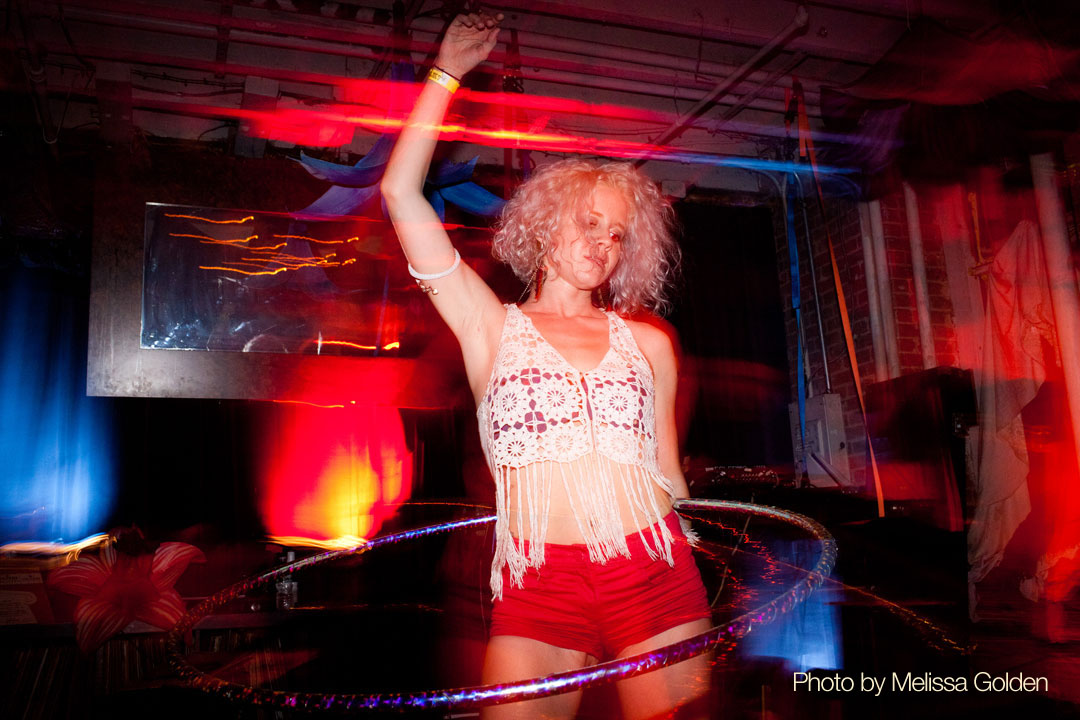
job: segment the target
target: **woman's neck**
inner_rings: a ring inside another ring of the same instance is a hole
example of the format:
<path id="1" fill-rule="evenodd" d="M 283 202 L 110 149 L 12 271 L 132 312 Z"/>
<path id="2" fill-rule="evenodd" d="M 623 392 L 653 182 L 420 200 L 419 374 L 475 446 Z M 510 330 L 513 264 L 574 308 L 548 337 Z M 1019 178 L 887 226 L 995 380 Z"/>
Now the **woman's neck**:
<path id="1" fill-rule="evenodd" d="M 602 315 L 602 311 L 593 304 L 593 292 L 574 287 L 559 278 L 555 278 L 545 283 L 538 299 L 535 290 L 527 302 L 523 303 L 523 308 L 531 312 L 547 314 L 565 317 L 598 316 Z"/>

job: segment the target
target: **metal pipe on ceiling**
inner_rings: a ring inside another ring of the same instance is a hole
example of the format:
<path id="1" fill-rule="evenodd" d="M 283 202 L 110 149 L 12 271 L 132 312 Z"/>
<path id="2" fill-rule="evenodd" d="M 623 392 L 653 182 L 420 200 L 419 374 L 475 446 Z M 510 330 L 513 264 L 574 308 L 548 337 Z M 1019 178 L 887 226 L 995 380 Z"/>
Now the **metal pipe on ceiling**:
<path id="1" fill-rule="evenodd" d="M 626 69 L 610 70 L 611 74 L 594 72 L 599 68 L 584 68 L 571 63 L 523 58 L 523 64 L 571 67 L 571 71 L 550 67 L 527 72 L 526 79 L 533 81 L 665 98 L 699 101 L 706 95 L 700 88 L 680 88 L 669 79 Z M 307 52 L 336 54 L 376 61 L 377 55 L 367 48 L 338 46 L 329 46 L 319 41 L 262 34 L 236 30 L 230 34 L 230 43 L 263 46 Z M 157 21 L 116 15 L 108 18 L 109 25 L 159 32 L 164 30 Z M 208 26 L 185 24 L 170 24 L 168 31 L 207 40 L 217 39 L 217 30 Z M 759 98 L 755 97 L 747 107 L 766 112 L 783 112 L 783 102 L 775 99 Z M 289 70 L 275 73 L 275 79 L 307 82 L 301 72 Z M 199 64 L 195 58 L 175 58 L 169 64 L 182 67 Z M 200 68 L 210 72 L 218 72 L 222 69 L 216 64 L 210 67 L 200 64 Z M 252 74 L 266 76 L 256 68 L 249 66 L 248 71 Z M 87 49 L 84 54 L 94 54 Z"/>
<path id="2" fill-rule="evenodd" d="M 352 21 L 354 26 L 363 27 L 363 31 L 341 28 L 341 22 L 306 16 L 285 15 L 271 11 L 235 6 L 233 15 L 225 17 L 214 13 L 128 0 L 112 0 L 105 11 L 97 0 L 64 0 L 64 18 L 79 19 L 80 13 L 113 14 L 120 17 L 141 17 L 209 25 L 215 28 L 226 27 L 231 30 L 246 30 L 343 43 L 348 45 L 367 44 L 375 47 L 398 47 L 385 25 L 358 20 Z M 659 67 L 722 78 L 737 70 L 735 65 L 688 57 L 548 34 L 529 30 L 518 29 L 520 46 L 543 50 Z M 410 24 L 410 29 L 430 34 L 435 39 L 442 33 L 442 22 L 434 19 L 416 18 Z M 52 4 L 38 3 L 38 12 L 56 19 L 60 11 Z M 398 49 L 428 52 L 434 45 L 427 45 L 419 49 L 401 45 Z M 817 88 L 813 78 L 802 78 L 805 88 Z M 565 20 L 580 22 L 579 18 L 568 16 Z M 755 72 L 748 79 L 761 80 Z M 658 35 L 657 28 L 651 28 L 651 32 Z"/>
<path id="3" fill-rule="evenodd" d="M 533 31 L 518 30 L 518 36 L 521 47 L 595 58 L 668 69 L 716 78 L 727 78 L 738 69 L 735 65 L 653 51 L 550 35 Z M 437 25 L 432 21 L 419 19 L 412 25 L 415 30 L 438 35 Z M 756 70 L 747 75 L 748 80 L 760 82 L 768 78 L 764 70 Z M 806 95 L 817 96 L 819 84 L 811 78 L 808 85 L 816 89 Z M 800 78 L 806 88 L 807 79 Z"/>
<path id="4" fill-rule="evenodd" d="M 260 66 L 250 66 L 228 61 L 224 67 L 219 67 L 215 61 L 186 58 L 177 58 L 142 52 L 84 45 L 81 49 L 81 54 L 93 59 L 127 63 L 138 65 L 173 68 L 190 71 L 207 72 L 222 70 L 229 76 L 253 76 L 282 81 L 334 87 L 343 80 L 339 75 Z M 734 133 L 765 137 L 784 137 L 783 127 L 742 121 L 733 122 L 725 120 L 720 127 Z M 71 48 L 62 42 L 45 42 L 39 43 L 51 59 L 72 53 Z M 851 141 L 847 136 L 814 130 L 814 141 L 840 143 Z M 10 40 L 0 39 L 0 47 L 13 46 Z M 709 132 L 715 131 L 717 127 L 709 126 Z M 740 106 L 731 107 L 726 115 Z M 197 78 L 191 78 L 192 83 L 200 82 Z M 92 98 L 93 93 L 87 93 L 85 97 Z"/>
<path id="5" fill-rule="evenodd" d="M 701 39 L 751 48 L 759 46 L 765 38 L 764 34 L 742 33 L 698 23 L 692 24 L 664 19 L 662 15 L 638 18 L 621 10 L 609 10 L 538 0 L 497 0 L 491 7 L 501 10 L 516 10 L 536 15 L 544 15 L 648 32 L 679 36 L 692 39 Z M 815 43 L 812 39 L 808 42 L 792 48 L 804 52 L 811 56 L 863 66 L 871 65 L 879 59 L 860 52 L 856 49 L 835 47 L 822 48 L 820 42 Z M 805 6 L 800 4 L 799 8 L 805 11 Z"/>
<path id="6" fill-rule="evenodd" d="M 603 76 L 591 76 L 581 73 L 571 73 L 552 70 L 527 73 L 526 80 L 568 85 L 598 90 L 608 90 L 652 96 L 676 100 L 695 101 L 700 102 L 708 94 L 700 90 L 686 89 L 649 82 L 627 74 L 622 78 L 614 78 Z M 776 113 L 784 113 L 783 101 L 758 98 L 752 100 L 742 107 Z M 739 103 L 742 96 L 733 96 L 732 103 Z"/>
<path id="7" fill-rule="evenodd" d="M 730 76 L 719 83 L 678 121 L 653 140 L 652 144 L 662 146 L 679 136 L 693 121 L 715 103 L 717 99 L 726 94 L 763 60 L 783 46 L 797 33 L 804 30 L 808 23 L 808 15 L 805 7 L 800 5 L 797 9 L 792 21 L 742 65 Z M 646 156 L 634 162 L 638 168 L 650 158 Z"/>
<path id="8" fill-rule="evenodd" d="M 360 46 L 388 49 L 400 45 L 392 36 L 378 33 L 360 33 L 306 23 L 276 20 L 268 22 L 237 15 L 229 17 L 189 10 L 128 2 L 113 3 L 108 10 L 89 4 L 87 0 L 71 0 L 64 16 L 69 20 L 216 40 L 223 24 L 231 30 L 230 42 L 368 59 L 372 59 L 372 53 Z M 520 44 L 538 49 L 679 71 L 728 76 L 739 69 L 730 66 L 702 61 L 699 65 L 695 59 L 530 33 L 520 33 Z M 558 58 L 527 56 L 522 58 L 523 67 L 617 77 L 626 77 L 646 83 L 704 89 L 712 86 L 708 80 L 694 78 L 672 81 L 671 77 L 646 71 L 586 65 Z M 436 49 L 436 39 L 441 27 L 437 21 L 416 20 L 414 29 L 433 35 L 431 42 L 413 40 L 400 49 L 427 54 Z M 748 73 L 747 79 L 764 79 L 766 75 L 762 70 Z M 497 52 L 492 55 L 493 62 L 501 61 L 502 53 Z M 46 6 L 42 14 L 52 17 L 51 6 Z M 807 95 L 811 105 L 815 105 L 815 92 Z"/>

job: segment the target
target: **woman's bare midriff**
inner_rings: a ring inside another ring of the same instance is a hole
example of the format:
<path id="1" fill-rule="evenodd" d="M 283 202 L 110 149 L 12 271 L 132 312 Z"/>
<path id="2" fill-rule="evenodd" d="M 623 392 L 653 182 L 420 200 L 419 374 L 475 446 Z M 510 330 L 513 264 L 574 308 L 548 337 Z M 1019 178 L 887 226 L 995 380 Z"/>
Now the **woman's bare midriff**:
<path id="1" fill-rule="evenodd" d="M 551 490 L 547 530 L 545 542 L 555 544 L 580 544 L 585 542 L 575 518 L 572 505 L 562 478 L 564 473 L 569 482 L 574 482 L 573 478 L 584 477 L 595 472 L 598 465 L 616 479 L 616 497 L 625 536 L 647 527 L 658 519 L 644 516 L 640 509 L 631 510 L 631 500 L 623 490 L 619 475 L 620 469 L 627 469 L 636 474 L 642 472 L 639 468 L 621 465 L 597 454 L 584 456 L 570 463 L 545 462 L 536 464 L 550 466 Z M 522 508 L 519 532 L 518 473 L 525 473 L 526 469 L 516 470 L 508 467 L 509 520 L 510 532 L 516 539 L 520 531 L 525 538 L 532 537 L 527 505 Z M 659 518 L 666 516 L 672 509 L 672 500 L 666 491 L 650 480 L 648 491 L 652 494 L 659 512 Z M 652 506 L 648 498 L 644 498 L 647 507 Z M 537 466 L 532 466 L 529 471 L 534 471 Z"/>

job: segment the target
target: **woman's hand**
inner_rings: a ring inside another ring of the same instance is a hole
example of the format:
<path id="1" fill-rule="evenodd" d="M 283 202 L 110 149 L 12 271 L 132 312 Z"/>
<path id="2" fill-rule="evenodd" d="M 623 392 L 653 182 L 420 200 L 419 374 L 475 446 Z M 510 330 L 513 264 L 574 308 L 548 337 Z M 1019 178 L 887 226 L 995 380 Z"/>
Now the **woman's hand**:
<path id="1" fill-rule="evenodd" d="M 456 16 L 446 32 L 435 63 L 437 67 L 460 79 L 487 58 L 496 43 L 500 23 L 503 18 L 501 13 L 492 16 L 482 12 Z"/>

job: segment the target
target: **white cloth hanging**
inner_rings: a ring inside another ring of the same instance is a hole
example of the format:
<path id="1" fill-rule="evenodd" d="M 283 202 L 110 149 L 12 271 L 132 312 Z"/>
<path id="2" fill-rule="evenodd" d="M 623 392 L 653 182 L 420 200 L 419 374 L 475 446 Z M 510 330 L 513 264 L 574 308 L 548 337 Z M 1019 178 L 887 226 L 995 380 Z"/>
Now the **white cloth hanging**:
<path id="1" fill-rule="evenodd" d="M 975 509 L 968 539 L 970 613 L 975 620 L 974 584 L 983 579 L 1002 559 L 1006 545 L 1031 509 L 1027 481 L 1029 465 L 1021 411 L 1035 396 L 1045 380 L 1047 363 L 1054 360 L 1043 356 L 1043 340 L 1056 347 L 1051 300 L 1046 263 L 1038 228 L 1034 222 L 1023 220 L 994 256 L 988 276 L 983 367 L 975 369 L 980 417 L 980 425 L 969 434 L 968 453 L 977 468 L 974 486 Z"/>

